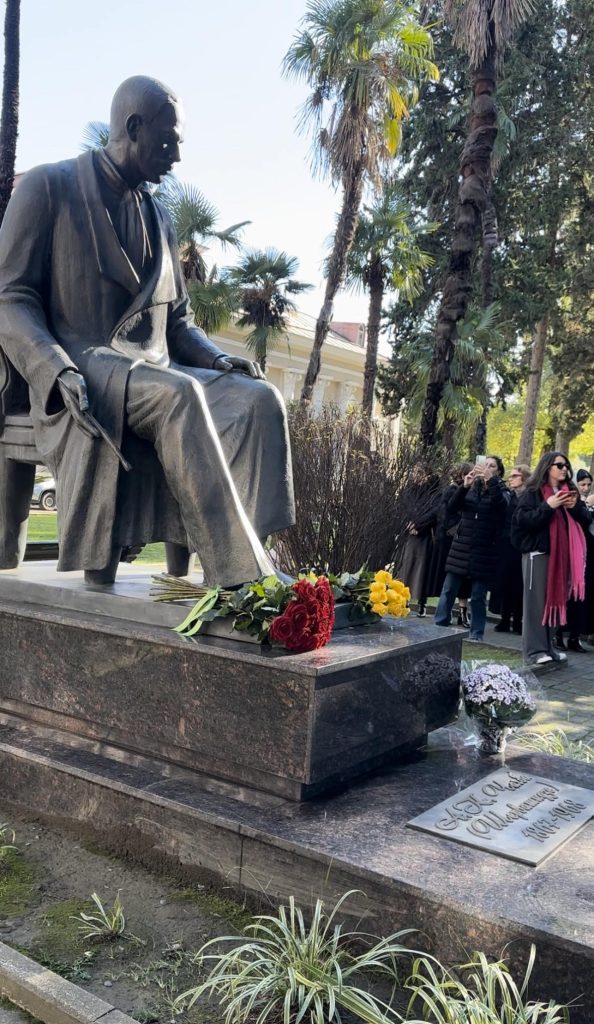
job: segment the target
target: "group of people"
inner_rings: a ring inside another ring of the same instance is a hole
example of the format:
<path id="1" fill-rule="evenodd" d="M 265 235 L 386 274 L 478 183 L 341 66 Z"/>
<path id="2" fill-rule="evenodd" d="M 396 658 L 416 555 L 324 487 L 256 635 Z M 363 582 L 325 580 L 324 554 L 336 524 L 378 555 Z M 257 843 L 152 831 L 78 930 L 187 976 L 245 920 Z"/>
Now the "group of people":
<path id="1" fill-rule="evenodd" d="M 495 630 L 522 634 L 525 661 L 536 664 L 565 659 L 565 649 L 585 652 L 579 636 L 594 634 L 594 494 L 590 494 L 593 481 L 590 472 L 579 470 L 574 484 L 571 462 L 563 452 L 546 452 L 532 473 L 527 465 L 515 465 L 506 478 L 502 460 L 496 455 L 455 466 L 450 486 L 438 491 L 428 479 L 425 486 L 434 488 L 434 502 L 424 505 L 418 521 L 412 521 L 400 570 L 418 604 L 418 616 L 425 616 L 428 598 L 439 597 L 434 622 L 449 627 L 456 597 L 458 601 L 458 625 L 469 627 L 471 641 L 483 640 L 488 608 L 501 616 Z"/>

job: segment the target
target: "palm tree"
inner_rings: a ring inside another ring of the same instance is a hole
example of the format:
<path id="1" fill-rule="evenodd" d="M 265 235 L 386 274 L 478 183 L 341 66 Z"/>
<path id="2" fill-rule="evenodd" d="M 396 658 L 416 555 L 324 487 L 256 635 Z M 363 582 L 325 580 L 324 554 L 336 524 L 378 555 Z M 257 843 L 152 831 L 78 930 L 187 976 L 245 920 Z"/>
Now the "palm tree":
<path id="1" fill-rule="evenodd" d="M 195 323 L 202 328 L 207 335 L 215 334 L 225 328 L 233 319 L 241 304 L 241 297 L 238 289 L 225 276 L 221 276 L 215 264 L 208 273 L 205 281 L 191 280 L 187 282 L 188 293 Z"/>
<path id="2" fill-rule="evenodd" d="M 4 28 L 5 41 L 2 104 L 0 119 L 0 226 L 3 220 L 14 185 L 17 137 L 18 137 L 19 91 L 20 41 L 20 0 L 6 0 Z"/>
<path id="3" fill-rule="evenodd" d="M 252 328 L 245 342 L 264 372 L 268 354 L 283 338 L 287 338 L 288 325 L 287 314 L 297 308 L 289 296 L 298 294 L 310 289 L 311 285 L 293 279 L 298 267 L 298 259 L 273 248 L 245 253 L 237 265 L 228 271 L 228 280 L 239 290 L 242 313 L 237 322 L 239 326 Z"/>
<path id="4" fill-rule="evenodd" d="M 393 187 L 389 187 L 384 197 L 370 206 L 364 208 L 358 222 L 352 247 L 348 255 L 346 281 L 354 287 L 363 287 L 369 291 L 369 308 L 367 330 L 367 342 L 362 404 L 362 416 L 371 419 L 376 377 L 380 326 L 384 296 L 387 289 L 396 289 L 405 300 L 411 301 L 419 294 L 423 283 L 422 270 L 433 264 L 433 258 L 421 249 L 418 242 L 419 236 L 435 230 L 438 224 L 415 225 L 410 205 Z"/>
<path id="5" fill-rule="evenodd" d="M 218 211 L 194 185 L 181 182 L 172 175 L 168 175 L 155 194 L 168 211 L 173 221 L 180 251 L 180 259 L 196 324 L 207 333 L 219 331 L 228 324 L 237 310 L 239 303 L 237 291 L 227 279 L 219 274 L 216 266 L 209 271 L 204 256 L 208 242 L 218 242 L 225 250 L 228 246 L 239 251 L 242 246 L 240 235 L 242 228 L 252 222 L 248 221 L 241 222 L 224 229 L 217 229 Z"/>
<path id="6" fill-rule="evenodd" d="M 487 248 L 495 246 L 493 207 L 490 197 L 491 171 L 497 131 L 497 109 L 495 101 L 498 65 L 513 34 L 533 9 L 533 0 L 445 0 L 445 13 L 453 28 L 455 43 L 468 54 L 473 96 L 466 139 L 460 163 L 461 180 L 455 214 L 455 227 L 447 273 L 437 320 L 432 358 L 421 422 L 421 436 L 427 448 L 435 442 L 439 409 L 450 373 L 456 343 L 458 322 L 464 319 L 472 292 L 472 263 L 481 226 L 485 220 L 491 229 L 484 235 Z"/>
<path id="7" fill-rule="evenodd" d="M 241 249 L 240 231 L 251 221 L 243 221 L 221 230 L 215 229 L 219 214 L 217 210 L 194 185 L 181 182 L 172 175 L 168 175 L 163 183 L 157 189 L 156 196 L 169 212 L 174 225 L 180 250 L 180 256 L 186 282 L 195 281 L 205 284 L 208 276 L 207 267 L 203 255 L 206 242 L 218 241 L 225 248 Z"/>
<path id="8" fill-rule="evenodd" d="M 453 356 L 450 374 L 445 384 L 439 410 L 437 426 L 442 430 L 445 447 L 453 451 L 457 431 L 469 436 L 470 429 L 478 427 L 483 415 L 483 410 L 491 404 L 491 390 L 497 382 L 497 370 L 488 354 L 502 350 L 507 339 L 499 322 L 500 306 L 494 302 L 488 308 L 468 307 L 465 320 L 459 325 L 459 337 Z M 432 364 L 432 338 L 430 333 L 418 339 L 409 357 L 415 383 L 407 403 L 407 411 L 412 420 L 417 420 L 422 413 L 424 400 Z"/>
<path id="9" fill-rule="evenodd" d="M 437 67 L 427 58 L 431 52 L 431 36 L 413 18 L 410 6 L 399 0 L 309 0 L 302 31 L 293 42 L 284 60 L 285 73 L 304 79 L 312 91 L 303 109 L 302 125 L 310 125 L 314 138 L 314 167 L 329 175 L 334 185 L 342 186 L 342 202 L 331 255 L 328 261 L 325 295 L 316 325 L 312 351 L 301 396 L 301 403 L 309 405 L 320 368 L 321 352 L 332 319 L 334 298 L 345 277 L 347 256 L 353 242 L 365 186 L 369 184 L 379 189 L 381 185 L 381 168 L 396 154 L 401 136 L 401 123 L 416 100 L 418 80 L 438 77 Z"/>

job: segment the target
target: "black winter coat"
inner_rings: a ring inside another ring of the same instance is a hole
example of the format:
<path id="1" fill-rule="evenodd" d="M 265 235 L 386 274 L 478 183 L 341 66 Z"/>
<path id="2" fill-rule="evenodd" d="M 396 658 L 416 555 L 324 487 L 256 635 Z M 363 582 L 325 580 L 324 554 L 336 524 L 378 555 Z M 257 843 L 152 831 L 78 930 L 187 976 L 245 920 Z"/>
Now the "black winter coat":
<path id="1" fill-rule="evenodd" d="M 505 525 L 508 497 L 504 484 L 499 478 L 493 477 L 484 484 L 478 481 L 469 488 L 459 487 L 450 500 L 447 511 L 452 514 L 461 509 L 460 523 L 452 542 L 445 571 L 459 576 L 491 583 L 495 576 L 501 536 Z"/>
<path id="2" fill-rule="evenodd" d="M 512 545 L 523 553 L 535 552 L 550 553 L 550 524 L 555 510 L 551 508 L 543 498 L 540 490 L 526 490 L 521 496 L 512 518 L 511 535 Z M 585 503 L 578 499 L 577 503 L 574 509 L 563 510 L 564 514 L 569 514 L 582 525 L 583 529 L 587 531 L 592 518 Z"/>

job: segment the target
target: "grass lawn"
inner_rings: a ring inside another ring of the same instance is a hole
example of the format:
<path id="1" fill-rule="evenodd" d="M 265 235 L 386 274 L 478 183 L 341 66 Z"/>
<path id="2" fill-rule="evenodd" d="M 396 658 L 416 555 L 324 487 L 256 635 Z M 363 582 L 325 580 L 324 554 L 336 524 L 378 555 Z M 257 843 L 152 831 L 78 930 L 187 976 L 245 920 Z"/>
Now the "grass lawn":
<path id="1" fill-rule="evenodd" d="M 32 514 L 29 519 L 28 530 L 28 541 L 40 541 L 57 540 L 57 516 L 55 512 L 41 512 Z M 150 563 L 164 566 L 165 560 L 164 545 L 160 543 L 146 545 L 134 564 Z"/>
<path id="2" fill-rule="evenodd" d="M 500 664 L 508 665 L 519 669 L 523 663 L 521 652 L 506 648 L 493 646 L 488 644 L 472 643 L 463 643 L 463 659 L 468 660 L 484 660 Z"/>
<path id="3" fill-rule="evenodd" d="M 57 518 L 55 512 L 45 512 L 41 513 L 35 513 L 30 515 L 28 524 L 27 539 L 30 541 L 46 541 L 57 540 Z"/>

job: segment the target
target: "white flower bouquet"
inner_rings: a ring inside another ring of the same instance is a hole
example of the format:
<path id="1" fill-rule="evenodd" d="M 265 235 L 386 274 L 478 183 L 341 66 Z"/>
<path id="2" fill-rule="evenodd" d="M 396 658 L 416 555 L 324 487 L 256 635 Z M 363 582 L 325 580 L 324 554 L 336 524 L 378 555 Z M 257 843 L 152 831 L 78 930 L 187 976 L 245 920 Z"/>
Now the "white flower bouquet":
<path id="1" fill-rule="evenodd" d="M 495 663 L 487 663 L 474 668 L 463 678 L 463 694 L 466 711 L 471 716 L 486 722 L 503 726 L 516 726 L 524 724 L 532 718 L 536 711 L 536 704 L 528 689 L 525 679 L 508 666 Z"/>

